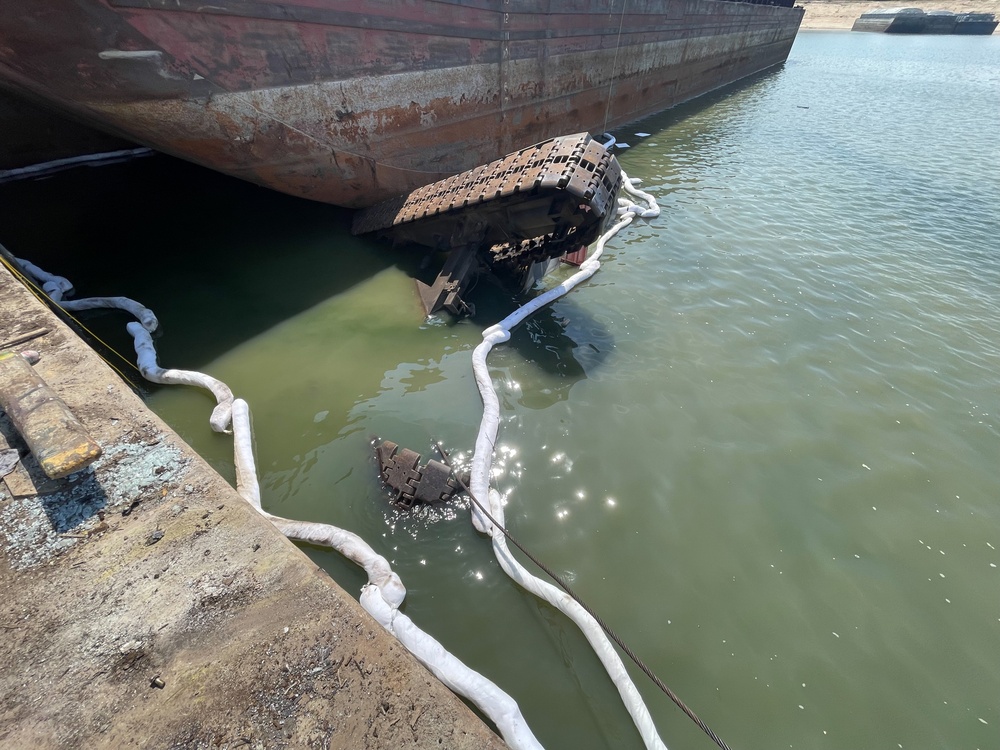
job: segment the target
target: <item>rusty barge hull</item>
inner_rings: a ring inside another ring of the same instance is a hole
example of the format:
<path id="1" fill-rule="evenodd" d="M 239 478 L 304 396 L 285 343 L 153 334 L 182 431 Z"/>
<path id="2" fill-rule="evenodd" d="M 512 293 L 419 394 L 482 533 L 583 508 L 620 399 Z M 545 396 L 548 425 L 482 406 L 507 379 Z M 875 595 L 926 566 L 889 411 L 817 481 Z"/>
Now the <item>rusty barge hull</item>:
<path id="1" fill-rule="evenodd" d="M 349 207 L 365 206 L 490 161 L 512 151 L 563 133 L 612 129 L 785 61 L 804 13 L 801 8 L 716 0 L 297 0 L 293 3 L 253 0 L 55 0 L 5 0 L 0 9 L 0 84 L 35 96 L 109 132 L 257 184 L 302 197 Z"/>

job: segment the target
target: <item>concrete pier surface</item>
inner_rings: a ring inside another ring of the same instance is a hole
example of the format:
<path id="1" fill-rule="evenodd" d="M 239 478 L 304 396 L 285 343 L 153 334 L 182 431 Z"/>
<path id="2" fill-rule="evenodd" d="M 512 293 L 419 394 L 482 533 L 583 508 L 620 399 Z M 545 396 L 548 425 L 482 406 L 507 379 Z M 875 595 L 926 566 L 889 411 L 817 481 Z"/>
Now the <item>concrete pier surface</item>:
<path id="1" fill-rule="evenodd" d="M 233 488 L 148 409 L 127 384 L 4 267 L 0 265 L 0 346 L 26 333 L 47 328 L 47 333 L 17 347 L 42 353 L 35 371 L 57 392 L 104 450 L 92 466 L 65 479 L 49 480 L 40 473 L 6 416 L 0 413 L 0 458 L 16 448 L 23 459 L 0 483 L 0 747 L 19 748 L 444 748 L 476 750 L 507 747 L 472 711 L 419 664 L 344 591 L 238 496 Z"/>

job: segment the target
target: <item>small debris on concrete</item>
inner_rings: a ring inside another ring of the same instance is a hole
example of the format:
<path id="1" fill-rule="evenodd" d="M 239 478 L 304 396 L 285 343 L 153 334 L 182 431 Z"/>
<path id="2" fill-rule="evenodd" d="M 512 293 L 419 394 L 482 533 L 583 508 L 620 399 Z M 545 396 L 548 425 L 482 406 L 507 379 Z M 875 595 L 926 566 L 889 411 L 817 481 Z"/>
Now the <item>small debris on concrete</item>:
<path id="1" fill-rule="evenodd" d="M 19 451 L 15 449 L 0 450 L 0 479 L 13 471 L 20 459 Z"/>
<path id="2" fill-rule="evenodd" d="M 164 536 L 164 530 L 157 529 L 150 534 L 145 541 L 145 546 L 151 546 L 155 544 L 161 540 Z"/>

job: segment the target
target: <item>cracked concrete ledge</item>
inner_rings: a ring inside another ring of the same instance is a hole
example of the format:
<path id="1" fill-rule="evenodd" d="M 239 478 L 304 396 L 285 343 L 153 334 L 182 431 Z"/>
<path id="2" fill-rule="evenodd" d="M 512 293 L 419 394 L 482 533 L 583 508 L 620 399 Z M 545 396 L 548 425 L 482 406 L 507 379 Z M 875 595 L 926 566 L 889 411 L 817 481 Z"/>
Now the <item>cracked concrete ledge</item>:
<path id="1" fill-rule="evenodd" d="M 23 748 L 398 748 L 502 749 L 507 746 L 458 698 L 440 683 L 369 616 L 355 600 L 246 504 L 229 484 L 147 408 L 109 366 L 0 265 L 0 343 L 42 326 L 50 332 L 22 347 L 41 351 L 36 370 L 68 405 L 105 451 L 90 468 L 59 481 L 41 479 L 28 456 L 0 484 L 0 746 Z M 25 449 L 11 423 L 0 413 L 0 448 Z"/>

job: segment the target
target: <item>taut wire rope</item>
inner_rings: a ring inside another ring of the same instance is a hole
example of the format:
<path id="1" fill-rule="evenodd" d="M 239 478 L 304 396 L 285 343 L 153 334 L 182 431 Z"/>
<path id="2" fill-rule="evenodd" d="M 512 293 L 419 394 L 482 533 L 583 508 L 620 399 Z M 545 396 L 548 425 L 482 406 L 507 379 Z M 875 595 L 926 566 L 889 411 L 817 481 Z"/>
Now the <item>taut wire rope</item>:
<path id="1" fill-rule="evenodd" d="M 458 483 L 470 499 L 497 529 L 533 563 L 547 575 L 585 610 L 600 626 L 604 631 L 654 684 L 658 687 L 723 750 L 730 750 L 729 746 L 652 671 L 617 634 L 603 619 L 599 614 L 577 595 L 565 580 L 541 561 L 527 549 L 511 534 L 507 528 L 493 517 L 485 506 L 477 499 L 458 472 L 454 471 L 449 455 L 439 443 L 435 443 L 436 449 Z"/>
<path id="2" fill-rule="evenodd" d="M 615 80 L 615 76 L 617 72 L 617 61 L 619 52 L 625 12 L 627 0 L 623 0 L 622 10 L 620 16 L 619 28 L 617 36 L 615 52 L 608 89 L 608 94 L 604 122 L 602 132 L 607 131 L 612 97 Z"/>
<path id="3" fill-rule="evenodd" d="M 4 253 L 0 253 L 0 259 L 10 272 L 37 298 L 44 303 L 51 302 L 58 306 L 63 314 L 82 330 L 121 360 L 125 365 L 141 375 L 141 372 L 132 361 L 126 358 L 116 349 L 83 324 L 81 320 L 63 307 L 59 301 L 53 299 L 28 276 L 21 271 Z M 105 357 L 101 358 L 125 381 L 131 381 L 130 377 L 124 373 L 111 361 Z"/>

